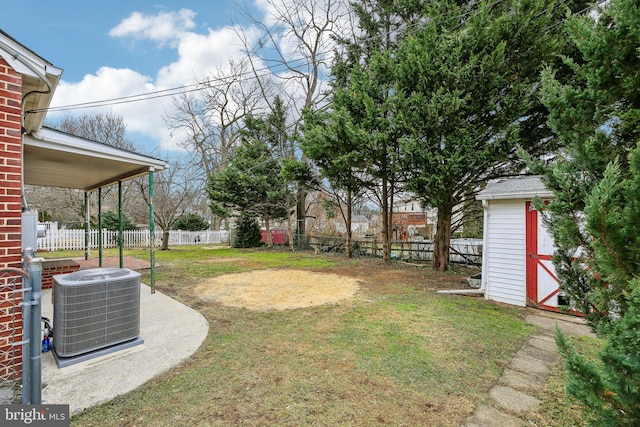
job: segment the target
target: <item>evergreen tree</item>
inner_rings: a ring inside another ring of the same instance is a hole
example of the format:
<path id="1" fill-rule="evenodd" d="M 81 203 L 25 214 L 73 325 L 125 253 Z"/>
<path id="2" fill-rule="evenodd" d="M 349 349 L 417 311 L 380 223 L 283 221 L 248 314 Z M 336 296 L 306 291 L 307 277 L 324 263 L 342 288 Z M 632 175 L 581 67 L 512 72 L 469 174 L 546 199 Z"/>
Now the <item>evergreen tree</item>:
<path id="1" fill-rule="evenodd" d="M 570 372 L 568 390 L 582 401 L 593 425 L 640 425 L 640 419 L 640 260 L 640 94 L 640 11 L 635 0 L 612 0 L 595 18 L 591 16 L 573 17 L 566 22 L 567 35 L 577 46 L 579 54 L 565 59 L 565 64 L 574 72 L 571 84 L 560 84 L 553 70 L 547 70 L 543 77 L 544 101 L 550 112 L 549 124 L 566 145 L 566 149 L 549 165 L 529 159 L 533 170 L 542 174 L 545 184 L 555 193 L 555 199 L 544 206 L 549 214 L 547 222 L 557 247 L 554 262 L 562 288 L 569 298 L 573 307 L 584 312 L 593 328 L 608 339 L 599 364 L 588 363 L 572 348 L 559 332 L 556 337 Z"/>
<path id="2" fill-rule="evenodd" d="M 334 101 L 335 112 L 307 114 L 305 121 L 304 139 L 301 146 L 308 158 L 315 162 L 320 170 L 323 177 L 327 179 L 337 199 L 339 190 L 344 190 L 344 200 L 331 200 L 332 209 L 339 208 L 343 215 L 346 227 L 345 251 L 347 259 L 352 257 L 352 235 L 351 226 L 354 201 L 371 185 L 367 180 L 366 167 L 357 151 L 358 143 L 366 139 L 359 128 L 352 123 L 351 116 L 338 104 L 337 97 Z"/>
<path id="3" fill-rule="evenodd" d="M 178 230 L 195 231 L 199 231 L 208 229 L 210 225 L 209 224 L 204 217 L 196 213 L 191 213 L 181 216 L 174 224 L 174 228 Z"/>
<path id="4" fill-rule="evenodd" d="M 245 248 L 258 247 L 262 245 L 261 236 L 261 232 L 257 221 L 255 217 L 247 213 L 243 213 L 239 215 L 234 241 L 233 239 L 233 246 L 237 248 Z"/>
<path id="5" fill-rule="evenodd" d="M 120 219 L 118 213 L 111 211 L 107 211 L 102 213 L 102 227 L 107 230 L 115 231 L 119 230 Z M 123 214 L 123 230 L 135 230 L 138 228 L 129 217 L 125 214 Z"/>
<path id="6" fill-rule="evenodd" d="M 407 187 L 422 200 L 423 204 L 437 208 L 438 214 L 432 266 L 443 271 L 448 268 L 453 211 L 457 207 L 470 204 L 481 184 L 493 178 L 519 172 L 523 166 L 516 149 L 518 142 L 536 157 L 554 149 L 555 140 L 551 138 L 540 139 L 540 129 L 533 135 L 521 132 L 521 127 L 547 129 L 539 116 L 532 113 L 540 108 L 537 90 L 544 60 L 552 60 L 563 44 L 552 31 L 544 31 L 559 18 L 554 8 L 555 2 L 542 0 L 496 2 L 484 1 L 458 6 L 453 2 L 435 3 L 429 15 L 451 18 L 433 20 L 411 32 L 399 46 L 395 55 L 389 58 L 391 69 L 395 70 L 394 119 L 403 136 L 401 146 L 402 164 L 407 173 Z"/>
<path id="7" fill-rule="evenodd" d="M 212 212 L 220 217 L 237 216 L 243 215 L 255 218 L 261 218 L 267 230 L 267 246 L 272 247 L 270 228 L 270 224 L 273 219 L 281 219 L 286 217 L 288 213 L 287 196 L 287 189 L 282 173 L 282 162 L 277 149 L 281 134 L 272 127 L 273 116 L 285 117 L 276 111 L 268 118 L 258 118 L 249 115 L 245 120 L 245 127 L 242 132 L 242 145 L 237 149 L 228 165 L 223 171 L 209 175 L 208 192 L 211 203 Z"/>
<path id="8" fill-rule="evenodd" d="M 448 269 L 452 214 L 454 207 L 469 203 L 480 186 L 491 178 L 510 173 L 523 165 L 516 153 L 516 141 L 536 155 L 553 149 L 555 142 L 544 122 L 545 110 L 537 96 L 540 72 L 545 61 L 553 63 L 565 43 L 558 38 L 554 24 L 563 16 L 566 8 L 576 8 L 581 1 L 530 0 L 520 1 L 441 2 L 368 0 L 354 5 L 360 32 L 353 42 L 345 42 L 345 53 L 332 69 L 335 83 L 332 93 L 332 114 L 320 122 L 312 138 L 305 140 L 318 148 L 318 135 L 325 133 L 324 144 L 335 143 L 337 159 L 325 149 L 310 154 L 317 163 L 324 159 L 330 163 L 345 162 L 347 168 L 361 168 L 364 186 L 375 190 L 381 207 L 385 262 L 390 260 L 392 216 L 394 197 L 399 191 L 410 189 L 427 205 L 439 209 L 433 266 L 441 270 Z M 333 142 L 339 137 L 350 138 L 337 143 Z"/>
<path id="9" fill-rule="evenodd" d="M 344 190 L 353 197 L 361 188 L 366 188 L 379 204 L 382 215 L 383 260 L 387 263 L 391 262 L 393 210 L 394 197 L 401 189 L 404 179 L 402 170 L 399 166 L 399 148 L 401 135 L 397 132 L 393 119 L 393 106 L 392 102 L 394 85 L 392 67 L 384 60 L 394 52 L 408 30 L 424 19 L 425 2 L 414 0 L 398 2 L 383 0 L 366 0 L 352 3 L 358 27 L 352 40 L 340 39 L 344 51 L 332 68 L 334 83 L 332 91 L 331 115 L 317 118 L 305 128 L 305 132 L 312 130 L 312 135 L 305 139 L 305 146 L 313 159 L 338 188 Z M 344 167 L 342 173 L 337 169 Z"/>

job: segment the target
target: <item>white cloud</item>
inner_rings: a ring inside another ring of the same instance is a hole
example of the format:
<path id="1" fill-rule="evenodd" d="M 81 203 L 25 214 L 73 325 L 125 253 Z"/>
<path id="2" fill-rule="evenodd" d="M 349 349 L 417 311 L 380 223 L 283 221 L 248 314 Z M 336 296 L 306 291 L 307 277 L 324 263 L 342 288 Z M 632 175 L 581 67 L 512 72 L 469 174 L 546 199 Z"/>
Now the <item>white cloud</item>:
<path id="1" fill-rule="evenodd" d="M 230 59 L 234 59 L 244 57 L 243 48 L 235 29 L 231 27 L 227 27 L 217 30 L 209 29 L 207 34 L 200 34 L 189 32 L 182 34 L 177 49 L 179 56 L 178 60 L 161 68 L 157 73 L 157 83 L 164 86 L 174 86 L 186 81 L 191 82 L 198 80 L 218 67 L 224 67 Z M 257 39 L 257 31 L 245 28 L 245 35 L 249 37 L 251 42 Z"/>
<path id="2" fill-rule="evenodd" d="M 108 32 L 113 37 L 134 40 L 149 40 L 161 46 L 173 49 L 177 55 L 176 59 L 145 75 L 138 70 L 127 68 L 102 67 L 93 74 L 87 74 L 78 82 L 60 81 L 54 97 L 52 107 L 119 98 L 187 86 L 220 68 L 226 68 L 230 59 L 244 58 L 243 47 L 237 33 L 242 33 L 250 47 L 256 45 L 261 34 L 256 27 L 238 27 L 207 28 L 203 31 L 196 30 L 195 13 L 190 8 L 171 12 L 163 11 L 151 16 L 135 11 Z M 70 111 L 77 114 L 105 111 L 122 116 L 129 130 L 147 137 L 153 142 L 145 144 L 147 149 L 156 148 L 180 150 L 181 135 L 172 135 L 162 118 L 173 108 L 170 96 L 136 102 L 113 103 L 105 107 Z M 269 9 L 274 6 L 272 1 L 259 0 L 254 5 L 261 14 L 269 15 Z M 292 54 L 295 46 L 290 38 L 284 37 L 278 40 L 283 51 Z M 287 89 L 293 93 L 301 88 L 291 84 Z M 275 0 L 283 7 L 291 0 Z M 269 23 L 269 18 L 265 17 L 264 22 Z M 265 66 L 257 65 L 259 69 Z M 55 113 L 50 113 L 53 119 Z"/>
<path id="3" fill-rule="evenodd" d="M 51 107 L 71 105 L 99 100 L 115 100 L 133 95 L 155 92 L 159 89 L 150 78 L 130 69 L 118 69 L 107 67 L 102 67 L 93 75 L 86 75 L 81 81 L 73 83 L 63 81 L 58 84 Z M 170 98 L 156 98 L 135 102 L 126 102 L 127 100 L 108 102 L 106 106 L 72 111 L 90 114 L 97 112 L 109 112 L 123 117 L 128 130 L 137 132 L 147 135 L 154 140 L 158 141 L 157 145 L 168 141 L 168 132 L 162 122 L 163 109 L 170 105 Z M 49 113 L 48 117 L 55 119 L 61 113 Z"/>
<path id="4" fill-rule="evenodd" d="M 182 150 L 179 146 L 181 136 L 172 134 L 165 124 L 163 118 L 172 108 L 172 97 L 154 97 L 140 102 L 116 101 L 121 98 L 161 91 L 190 85 L 217 68 L 224 68 L 230 59 L 243 57 L 242 46 L 233 27 L 225 27 L 217 30 L 207 29 L 206 35 L 188 31 L 195 27 L 195 13 L 186 8 L 176 12 L 161 12 L 156 15 L 145 15 L 136 11 L 109 32 L 110 36 L 139 39 L 148 39 L 172 48 L 178 53 L 178 59 L 158 69 L 154 76 L 148 76 L 129 68 L 102 67 L 93 74 L 88 74 L 79 82 L 60 81 L 52 102 L 52 107 L 107 100 L 117 100 L 104 107 L 69 110 L 74 114 L 89 114 L 100 111 L 122 116 L 129 130 L 146 136 L 153 142 L 145 144 L 147 150 L 157 148 L 172 150 Z M 245 29 L 237 28 L 243 31 L 252 44 L 257 39 L 257 31 L 251 28 Z M 53 120 L 60 117 L 63 113 L 49 112 L 48 117 Z"/>
<path id="5" fill-rule="evenodd" d="M 182 34 L 196 26 L 194 20 L 196 13 L 189 9 L 182 9 L 176 12 L 161 12 L 156 15 L 148 15 L 138 12 L 134 12 L 127 18 L 120 22 L 117 26 L 110 30 L 109 35 L 113 37 L 130 37 L 138 39 L 148 39 L 159 43 L 163 45 L 166 43 L 173 44 L 179 39 Z"/>

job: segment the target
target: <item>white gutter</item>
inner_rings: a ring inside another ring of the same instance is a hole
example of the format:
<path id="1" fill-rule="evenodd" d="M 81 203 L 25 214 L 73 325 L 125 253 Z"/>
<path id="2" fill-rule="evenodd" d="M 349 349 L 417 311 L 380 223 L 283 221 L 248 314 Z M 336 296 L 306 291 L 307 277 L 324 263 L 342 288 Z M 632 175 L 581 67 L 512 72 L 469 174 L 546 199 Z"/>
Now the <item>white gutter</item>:
<path id="1" fill-rule="evenodd" d="M 23 95 L 21 102 L 21 128 L 24 129 L 24 124 L 25 112 L 24 110 L 26 98 L 31 95 L 40 94 L 45 95 L 53 93 L 54 87 L 47 77 L 47 65 L 40 65 L 31 58 L 33 55 L 19 44 L 12 46 L 0 40 L 0 48 L 7 52 L 8 56 L 2 56 L 9 66 L 22 75 L 28 75 L 36 78 L 44 82 L 48 89 L 42 91 L 34 90 Z M 24 169 L 22 166 L 21 171 L 21 196 L 23 209 L 29 207 L 25 197 L 24 186 Z M 24 159 L 24 144 L 21 144 L 21 159 Z M 52 66 L 52 68 L 60 75 L 62 71 Z"/>

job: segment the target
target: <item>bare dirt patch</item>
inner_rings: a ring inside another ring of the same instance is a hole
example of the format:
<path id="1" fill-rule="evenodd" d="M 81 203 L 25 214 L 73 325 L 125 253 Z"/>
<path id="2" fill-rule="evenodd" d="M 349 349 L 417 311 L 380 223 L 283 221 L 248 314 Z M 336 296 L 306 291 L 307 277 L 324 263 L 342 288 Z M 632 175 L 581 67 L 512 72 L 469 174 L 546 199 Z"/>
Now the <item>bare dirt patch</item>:
<path id="1" fill-rule="evenodd" d="M 296 270 L 276 269 L 278 270 L 260 270 L 244 273 L 222 275 L 208 280 L 196 286 L 195 291 L 204 301 L 217 301 L 227 306 L 236 307 L 242 307 L 253 310 L 284 310 L 339 303 L 354 298 L 360 287 L 359 280 L 339 275 Z"/>

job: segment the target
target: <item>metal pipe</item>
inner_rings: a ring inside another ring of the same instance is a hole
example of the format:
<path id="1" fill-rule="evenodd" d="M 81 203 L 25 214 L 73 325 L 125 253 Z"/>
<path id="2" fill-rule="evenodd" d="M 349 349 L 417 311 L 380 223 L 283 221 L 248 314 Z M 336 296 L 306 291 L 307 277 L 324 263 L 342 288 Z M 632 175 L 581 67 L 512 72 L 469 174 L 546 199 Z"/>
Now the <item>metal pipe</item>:
<path id="1" fill-rule="evenodd" d="M 448 294 L 469 295 L 483 295 L 485 291 L 484 289 L 460 289 L 458 290 L 440 290 L 436 291 L 436 294 Z"/>
<path id="2" fill-rule="evenodd" d="M 29 374 L 30 394 L 30 404 L 41 404 L 41 388 L 42 384 L 41 373 L 42 347 L 41 326 L 41 309 L 42 285 L 42 266 L 43 258 L 34 257 L 33 249 L 27 248 L 25 252 L 27 264 L 27 271 L 29 275 L 31 284 L 30 327 L 29 358 L 30 370 Z"/>
<path id="3" fill-rule="evenodd" d="M 27 276 L 23 276 L 23 290 L 22 301 L 20 305 L 22 308 L 22 325 L 23 323 L 21 344 L 22 348 L 22 404 L 30 404 L 31 391 L 30 357 L 30 342 L 32 338 L 31 329 L 31 279 L 27 272 Z M 27 269 L 27 250 L 25 250 L 24 259 L 24 268 Z M 32 250 L 28 249 L 32 255 Z"/>

